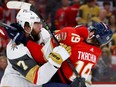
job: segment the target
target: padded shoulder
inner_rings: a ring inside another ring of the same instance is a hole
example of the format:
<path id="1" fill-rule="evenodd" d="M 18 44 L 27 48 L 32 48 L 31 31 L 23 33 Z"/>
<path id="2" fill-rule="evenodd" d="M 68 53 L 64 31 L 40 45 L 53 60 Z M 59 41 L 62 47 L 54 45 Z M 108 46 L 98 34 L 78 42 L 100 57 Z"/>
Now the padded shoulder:
<path id="1" fill-rule="evenodd" d="M 6 54 L 8 59 L 15 59 L 25 55 L 26 54 L 30 56 L 31 57 L 29 50 L 28 51 L 27 46 L 26 48 L 23 44 L 15 45 L 12 40 L 8 43 L 6 50 Z"/>

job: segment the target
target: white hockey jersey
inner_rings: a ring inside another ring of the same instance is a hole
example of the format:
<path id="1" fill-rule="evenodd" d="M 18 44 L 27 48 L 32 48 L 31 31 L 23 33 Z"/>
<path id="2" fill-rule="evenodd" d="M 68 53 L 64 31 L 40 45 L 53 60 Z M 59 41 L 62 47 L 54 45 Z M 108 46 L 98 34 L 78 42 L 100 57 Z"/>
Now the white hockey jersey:
<path id="1" fill-rule="evenodd" d="M 7 66 L 3 77 L 0 85 L 2 86 L 6 86 L 17 87 L 15 86 L 24 87 L 36 87 L 38 85 L 41 87 L 40 85 L 41 85 L 49 81 L 54 74 L 56 73 L 57 69 L 52 65 L 48 62 L 44 64 L 40 67 L 39 66 L 33 59 L 28 49 L 22 44 L 16 46 L 12 40 L 11 39 L 9 43 L 8 43 L 6 51 L 7 53 L 8 62 L 8 66 Z M 40 32 L 41 38 L 39 42 L 39 43 L 44 42 L 45 44 L 50 37 L 49 33 L 44 29 L 42 29 L 41 34 Z M 36 77 L 36 81 L 35 79 Z M 44 72 L 45 71 L 47 72 Z"/>

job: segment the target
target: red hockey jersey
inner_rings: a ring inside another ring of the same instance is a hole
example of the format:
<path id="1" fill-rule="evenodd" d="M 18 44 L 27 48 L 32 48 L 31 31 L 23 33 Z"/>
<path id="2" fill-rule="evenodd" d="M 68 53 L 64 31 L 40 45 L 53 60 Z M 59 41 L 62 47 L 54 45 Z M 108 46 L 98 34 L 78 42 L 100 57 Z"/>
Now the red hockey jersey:
<path id="1" fill-rule="evenodd" d="M 91 72 L 91 70 L 97 62 L 100 55 L 101 55 L 101 51 L 100 48 L 97 47 L 86 43 L 84 42 L 79 42 L 79 43 L 73 46 L 72 47 L 72 53 L 70 57 L 70 59 L 74 66 L 77 71 L 78 71 L 79 75 L 80 75 L 86 79 L 86 81 Z M 67 62 L 66 60 L 62 65 L 61 69 L 63 72 L 63 73 L 68 80 L 73 81 L 75 77 L 76 77 L 74 73 Z M 65 82 L 63 78 L 62 80 L 64 82 Z M 60 72 L 59 73 L 60 75 Z"/>
<path id="2" fill-rule="evenodd" d="M 83 26 L 80 26 L 76 28 L 70 27 L 66 27 L 62 29 L 60 29 L 62 30 L 56 33 L 56 37 L 58 40 L 60 42 L 68 45 L 71 46 L 72 52 L 71 57 L 70 55 L 70 59 L 78 73 L 87 80 L 87 79 L 90 74 L 90 72 L 92 68 L 96 63 L 98 59 L 101 54 L 101 52 L 100 48 L 93 45 L 91 45 L 85 42 L 84 40 L 87 39 L 88 35 L 88 30 L 87 28 Z M 72 81 L 76 77 L 74 73 L 67 62 L 66 60 L 62 65 L 61 69 L 58 72 L 60 77 L 62 81 L 63 82 L 65 83 L 66 82 L 62 75 L 63 73 L 64 75 L 67 79 L 67 80 Z M 39 61 L 36 62 L 41 62 L 40 60 L 45 60 L 41 58 L 36 58 L 37 56 L 41 55 L 37 53 L 41 51 L 36 50 L 38 49 L 34 49 L 35 46 L 35 48 L 37 48 L 37 46 L 35 44 L 31 43 L 31 44 L 28 42 L 27 46 L 29 49 L 31 53 L 35 60 L 39 60 Z M 50 44 L 46 47 L 49 47 L 49 49 L 55 46 L 56 45 L 53 39 L 52 41 L 46 44 Z M 45 55 L 47 54 L 42 53 Z M 52 42 L 52 44 L 50 43 Z M 33 46 L 34 46 L 33 48 L 32 46 Z M 43 50 L 42 52 L 44 52 Z"/>

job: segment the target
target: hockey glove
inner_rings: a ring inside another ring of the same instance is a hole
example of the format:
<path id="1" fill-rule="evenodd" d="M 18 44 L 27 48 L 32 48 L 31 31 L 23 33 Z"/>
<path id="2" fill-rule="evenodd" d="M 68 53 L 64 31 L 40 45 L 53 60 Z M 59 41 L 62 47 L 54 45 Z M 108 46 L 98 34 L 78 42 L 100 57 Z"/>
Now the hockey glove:
<path id="1" fill-rule="evenodd" d="M 15 30 L 9 27 L 5 27 L 5 29 L 7 33 L 9 38 L 13 39 L 16 35 L 18 32 L 24 31 L 22 27 L 20 27 L 22 26 L 17 23 L 13 23 L 9 26 L 11 26 L 15 28 Z"/>
<path id="2" fill-rule="evenodd" d="M 10 26 L 15 27 L 17 32 L 24 31 L 24 30 L 20 24 L 18 23 L 13 23 L 11 24 L 10 25 Z"/>
<path id="3" fill-rule="evenodd" d="M 85 79 L 80 77 L 76 77 L 73 82 L 72 82 L 70 86 L 73 87 L 87 87 L 85 84 Z"/>
<path id="4" fill-rule="evenodd" d="M 9 37 L 9 38 L 13 39 L 13 40 L 16 44 L 23 43 L 25 46 L 27 44 L 28 40 L 28 39 L 25 35 L 25 34 L 24 30 L 20 24 L 16 23 L 12 23 L 10 26 L 14 27 L 16 30 L 12 29 L 9 27 L 5 27 L 7 33 Z"/>
<path id="5" fill-rule="evenodd" d="M 17 44 L 23 43 L 25 46 L 29 40 L 25 35 L 25 33 L 23 32 L 18 32 L 14 38 L 13 37 L 13 41 Z"/>
<path id="6" fill-rule="evenodd" d="M 66 49 L 69 54 L 70 56 L 71 54 L 71 46 L 67 46 L 66 44 L 61 43 L 60 45 Z"/>
<path id="7" fill-rule="evenodd" d="M 60 46 L 56 47 L 52 50 L 54 51 L 49 54 L 49 58 L 48 61 L 53 65 L 58 68 L 60 68 L 60 67 L 63 62 L 64 61 L 70 56 L 71 48 L 69 52 L 69 49 L 71 47 L 66 47 L 66 50 L 64 47 Z M 68 48 L 68 49 L 67 50 L 67 48 Z"/>

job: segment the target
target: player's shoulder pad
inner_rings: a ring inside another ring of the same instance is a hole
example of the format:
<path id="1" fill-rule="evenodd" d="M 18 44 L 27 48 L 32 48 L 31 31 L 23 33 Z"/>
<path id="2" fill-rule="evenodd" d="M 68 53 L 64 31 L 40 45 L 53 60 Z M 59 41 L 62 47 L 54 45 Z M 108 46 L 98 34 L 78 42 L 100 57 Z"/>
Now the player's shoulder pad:
<path id="1" fill-rule="evenodd" d="M 14 45 L 12 41 L 12 39 L 8 44 L 6 50 L 6 54 L 9 59 L 15 59 L 25 55 L 25 54 L 30 55 L 29 52 L 30 51 L 26 48 L 28 47 L 26 47 L 22 44 L 18 45 Z"/>
<path id="2" fill-rule="evenodd" d="M 88 37 L 89 31 L 88 33 L 88 28 L 82 25 L 79 25 L 75 27 L 76 33 L 85 39 L 89 38 Z"/>

